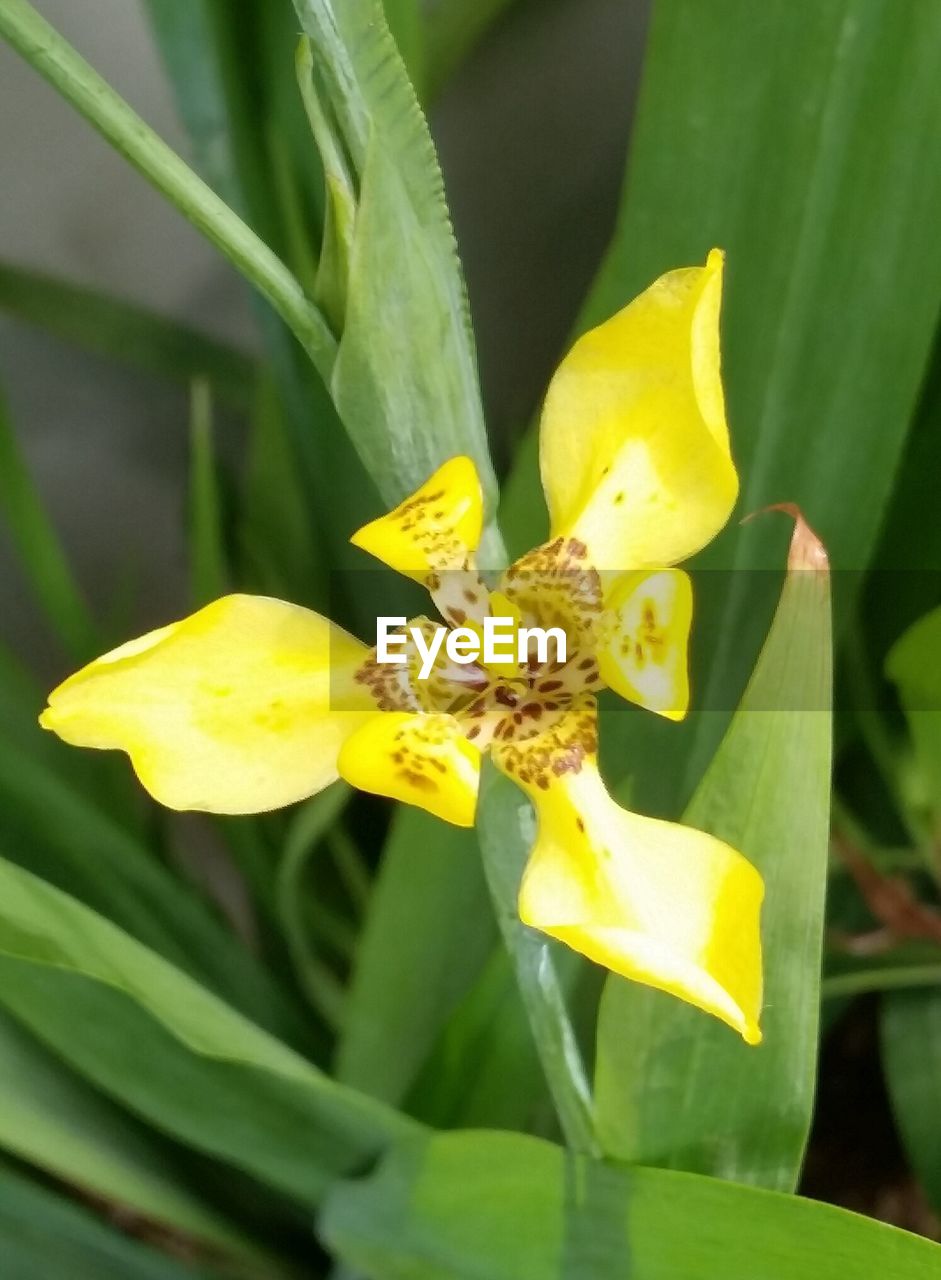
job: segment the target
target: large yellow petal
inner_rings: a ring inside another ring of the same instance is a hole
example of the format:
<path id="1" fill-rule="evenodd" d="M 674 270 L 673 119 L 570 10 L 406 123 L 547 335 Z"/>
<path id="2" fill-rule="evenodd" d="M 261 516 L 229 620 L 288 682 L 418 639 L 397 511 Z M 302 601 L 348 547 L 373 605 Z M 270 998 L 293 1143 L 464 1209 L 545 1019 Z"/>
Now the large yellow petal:
<path id="1" fill-rule="evenodd" d="M 447 714 L 388 712 L 371 719 L 346 741 L 340 753 L 339 766 L 341 775 L 356 788 L 415 805 L 455 825 L 470 827 L 474 822 L 479 779 L 481 752 L 463 736 L 458 720 Z"/>
<path id="2" fill-rule="evenodd" d="M 666 566 L 687 558 L 711 540 L 728 519 L 737 497 L 738 479 L 730 454 L 720 370 L 719 331 L 723 259 L 714 249 L 704 267 L 678 270 L 663 276 L 623 310 L 579 340 L 561 364 L 549 386 L 542 418 L 540 444 L 541 474 L 551 517 L 552 537 L 569 537 L 586 545 L 588 562 L 599 568 L 619 570 Z"/>
<path id="3" fill-rule="evenodd" d="M 538 824 L 537 838 L 520 887 L 520 919 L 619 974 L 668 992 L 720 1018 L 753 1044 L 758 1043 L 762 985 L 759 912 L 764 886 L 758 871 L 731 847 L 704 832 L 625 811 L 610 797 L 598 772 L 594 749 L 593 715 L 583 707 L 558 725 L 547 740 L 535 739 L 508 750 L 494 744 L 494 762 L 518 782 L 534 802 Z"/>
<path id="4" fill-rule="evenodd" d="M 688 645 L 692 616 L 692 586 L 688 575 L 679 569 L 620 574 L 606 595 L 600 640 L 596 653 L 602 678 L 609 687 L 626 699 L 670 719 L 679 720 L 685 716 L 689 702 Z"/>
<path id="5" fill-rule="evenodd" d="M 101 657 L 64 682 L 51 694 L 40 723 L 74 745 L 126 750 L 143 785 L 158 801 L 174 809 L 195 809 L 221 813 L 253 813 L 283 806 L 319 791 L 337 777 L 337 758 L 342 741 L 377 710 L 368 692 L 353 682 L 353 672 L 366 655 L 365 646 L 314 612 L 274 599 L 235 594 L 215 601 L 192 616 L 138 638 Z"/>
<path id="6" fill-rule="evenodd" d="M 394 569 L 425 583 L 429 575 L 463 568 L 477 548 L 481 536 L 483 516 L 482 490 L 475 465 L 469 457 L 457 456 L 448 460 L 412 495 L 392 511 L 362 527 L 351 538 L 351 542 Z"/>

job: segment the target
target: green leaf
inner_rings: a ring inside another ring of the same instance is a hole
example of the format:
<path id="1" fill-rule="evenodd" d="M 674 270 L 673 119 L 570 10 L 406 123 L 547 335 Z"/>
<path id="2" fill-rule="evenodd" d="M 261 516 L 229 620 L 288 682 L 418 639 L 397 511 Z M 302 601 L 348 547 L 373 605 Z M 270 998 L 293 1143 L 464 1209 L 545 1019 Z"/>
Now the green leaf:
<path id="1" fill-rule="evenodd" d="M 941 671 L 937 658 L 941 650 L 941 606 L 922 617 L 900 637 L 887 656 L 886 672 L 897 687 L 914 746 L 914 769 L 908 779 L 907 797 L 914 808 L 926 814 L 933 828 L 941 834 Z"/>
<path id="2" fill-rule="evenodd" d="M 941 1249 L 937 1244 L 827 1205 L 677 1172 L 599 1164 L 522 1134 L 444 1133 L 393 1151 L 367 1180 L 339 1185 L 329 1196 L 319 1224 L 323 1239 L 366 1280 L 562 1280 L 710 1280 L 714 1277 L 756 1280 L 935 1280 L 941 1273 Z"/>
<path id="3" fill-rule="evenodd" d="M 309 507 L 305 501 L 280 402 L 270 381 L 266 378 L 260 388 L 252 421 L 245 475 L 239 510 L 238 538 L 244 563 L 243 573 L 253 587 L 265 594 L 282 595 L 296 602 L 311 604 L 326 597 L 326 576 Z"/>
<path id="4" fill-rule="evenodd" d="M 497 944 L 476 981 L 449 1018 L 408 1095 L 406 1106 L 409 1113 L 435 1128 L 499 1128 L 556 1136 L 558 1125 L 516 979 L 515 967 L 502 944 Z"/>
<path id="5" fill-rule="evenodd" d="M 0 1251 L 6 1280 L 135 1280 L 208 1280 L 210 1271 L 191 1267 L 144 1247 L 105 1225 L 88 1210 L 71 1203 L 60 1196 L 25 1179 L 11 1169 L 0 1165 Z"/>
<path id="6" fill-rule="evenodd" d="M 56 634 L 70 656 L 78 661 L 87 660 L 97 648 L 96 628 L 81 590 L 73 576 L 56 533 L 45 512 L 41 498 L 35 488 L 19 449 L 3 396 L 0 391 L 0 511 L 12 536 L 13 544 L 37 599 Z"/>
<path id="7" fill-rule="evenodd" d="M 827 957 L 825 971 L 821 984 L 821 997 L 827 1001 L 877 991 L 888 991 L 911 987 L 934 986 L 941 983 L 941 947 L 936 943 L 925 941 L 902 942 L 887 951 L 868 956 L 831 952 Z"/>
<path id="8" fill-rule="evenodd" d="M 740 707 L 684 818 L 738 848 L 762 873 L 766 886 L 762 930 L 765 970 L 764 1043 L 748 1047 L 724 1025 L 672 997 L 613 976 L 606 983 L 598 1024 L 596 1102 L 599 1133 L 606 1151 L 631 1162 L 685 1169 L 784 1190 L 796 1186 L 812 1116 L 818 1039 L 819 989 L 829 833 L 831 741 L 831 651 L 829 578 L 824 551 L 801 520 L 794 533 L 788 574 L 773 624 Z"/>
<path id="9" fill-rule="evenodd" d="M 0 1017 L 0 1148 L 72 1184 L 230 1253 L 255 1256 L 238 1232 L 199 1201 L 181 1182 L 169 1145 L 145 1129 L 57 1062 L 34 1038 L 4 1013 Z"/>
<path id="10" fill-rule="evenodd" d="M 237 198 L 227 105 L 222 72 L 215 60 L 205 54 L 214 41 L 210 4 L 202 0 L 143 0 L 164 66 L 171 82 L 178 110 L 192 145 L 195 166 L 219 194 L 235 207 Z"/>
<path id="11" fill-rule="evenodd" d="M 314 1203 L 332 1179 L 363 1164 L 393 1140 L 415 1131 L 409 1121 L 375 1101 L 333 1082 L 292 1050 L 253 1024 L 177 969 L 89 909 L 12 864 L 0 861 L 0 1003 L 79 1073 L 160 1130 L 249 1173 L 305 1204 Z"/>
<path id="12" fill-rule="evenodd" d="M 896 993 L 884 997 L 881 1012 L 881 1049 L 886 1081 L 896 1125 L 914 1170 L 934 1208 L 941 1208 L 941 998 L 937 989 Z"/>
<path id="13" fill-rule="evenodd" d="M 94 290 L 6 263 L 0 263 L 0 309 L 27 323 L 32 324 L 80 348 L 129 367 L 187 384 L 195 377 L 206 377 L 219 401 L 239 410 L 250 404 L 255 373 L 254 363 L 248 356 L 209 337 L 199 331 L 141 307 Z"/>
<path id="14" fill-rule="evenodd" d="M 397 1105 L 407 1094 L 444 1025 L 483 968 L 496 935 L 473 832 L 448 825 L 415 808 L 403 806 L 397 812 L 383 854 L 358 949 L 343 1032 L 338 1045 L 336 1072 L 339 1080 Z"/>
<path id="15" fill-rule="evenodd" d="M 941 7 L 912 0 L 823 0 L 810 6 L 767 0 L 757 17 L 751 0 L 658 0 L 654 8 L 623 201 L 610 251 L 576 327 L 581 331 L 611 314 L 667 269 L 702 262 L 713 244 L 727 252 L 727 291 L 724 309 L 724 368 L 733 451 L 741 474 L 743 514 L 784 499 L 797 503 L 820 534 L 837 569 L 861 570 L 872 555 L 927 364 L 941 302 L 941 243 L 926 212 L 941 205 L 941 153 L 937 146 L 937 85 L 941 75 Z M 607 737 L 610 768 L 632 773 L 640 807 L 675 813 L 688 797 L 721 737 L 774 609 L 773 590 L 754 570 L 772 568 L 780 554 L 775 533 L 753 524 L 743 531 L 732 525 L 709 553 L 707 564 L 733 569 L 728 596 L 707 633 L 697 631 L 700 677 L 694 684 L 694 706 L 721 709 L 694 716 L 681 731 L 621 714 Z M 514 553 L 538 540 L 545 528 L 539 503 L 535 442 L 531 437 L 504 508 L 504 531 Z"/>
<path id="16" fill-rule="evenodd" d="M 0 748 L 0 851 L 108 916 L 173 962 L 207 982 L 256 1020 L 294 1040 L 304 1040 L 298 1012 L 262 967 L 197 896 L 194 890 L 182 883 L 154 858 L 150 848 L 40 760 Z"/>
<path id="17" fill-rule="evenodd" d="M 426 96 L 431 101 L 440 94 L 457 69 L 487 32 L 516 0 L 431 0 L 426 19 Z"/>
<path id="18" fill-rule="evenodd" d="M 424 22 L 420 0 L 382 0 L 387 24 L 393 36 L 408 73 L 411 82 L 420 98 L 423 94 L 425 53 Z"/>
<path id="19" fill-rule="evenodd" d="M 284 263 L 217 194 L 184 163 L 42 17 L 26 0 L 5 0 L 0 10 L 0 34 L 198 229 L 202 232 L 269 301 L 293 332 L 313 363 L 328 377 L 335 357 L 335 343 L 324 321 Z"/>
<path id="20" fill-rule="evenodd" d="M 307 897 L 304 884 L 304 873 L 312 855 L 351 798 L 352 791 L 343 781 L 337 783 L 304 803 L 293 817 L 285 842 L 277 874 L 276 889 L 279 918 L 298 981 L 309 1001 L 331 1027 L 341 1026 L 344 1015 L 345 995 L 338 981 L 320 957 L 310 933 L 305 908 Z"/>
<path id="21" fill-rule="evenodd" d="M 493 502 L 495 487 L 483 419 L 466 294 L 432 141 L 403 63 L 386 26 L 379 0 L 340 6 L 330 0 L 295 0 L 295 8 L 311 44 L 314 66 L 313 88 L 336 123 L 337 147 L 348 154 L 360 185 L 345 302 L 345 321 L 330 386 L 340 416 L 382 497 L 392 505 L 419 486 L 439 464 L 456 453 L 469 454 L 476 461 L 487 498 Z"/>
<path id="22" fill-rule="evenodd" d="M 190 131 L 193 148 L 214 188 L 241 210 L 261 237 L 308 276 L 316 229 L 305 203 L 321 200 L 322 169 L 310 146 L 310 136 L 292 70 L 297 36 L 296 20 L 289 5 L 245 0 L 234 23 L 230 0 L 149 0 L 160 9 L 161 44 L 181 114 Z M 357 552 L 347 544 L 350 532 L 375 514 L 376 492 L 338 419 L 328 391 L 271 307 L 256 295 L 255 310 L 272 377 L 262 385 L 254 418 L 243 527 L 254 573 L 264 576 L 263 589 L 333 613 L 348 625 L 373 623 L 376 613 L 360 584 L 349 604 L 326 574 L 326 562 L 336 572 L 356 563 Z M 206 85 L 225 98 L 208 109 L 202 101 Z M 221 146 L 219 130 L 224 119 L 228 140 Z"/>
<path id="23" fill-rule="evenodd" d="M 229 574 L 223 526 L 222 497 L 213 440 L 212 404 L 209 384 L 204 379 L 193 383 L 191 395 L 189 503 L 190 594 L 194 605 L 201 606 L 225 594 L 229 586 Z"/>

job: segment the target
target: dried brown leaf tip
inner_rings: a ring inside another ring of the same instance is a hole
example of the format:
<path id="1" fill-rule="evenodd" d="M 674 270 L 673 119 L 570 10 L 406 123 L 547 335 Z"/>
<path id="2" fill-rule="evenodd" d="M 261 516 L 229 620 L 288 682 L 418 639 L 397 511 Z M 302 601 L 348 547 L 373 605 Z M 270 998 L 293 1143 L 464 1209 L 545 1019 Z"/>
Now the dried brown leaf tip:
<path id="1" fill-rule="evenodd" d="M 806 520 L 799 506 L 788 501 L 769 505 L 742 518 L 741 524 L 748 523 L 755 518 L 768 512 L 780 512 L 792 518 L 794 522 L 794 528 L 788 552 L 787 565 L 788 571 L 804 571 L 829 572 L 829 558 L 824 544 Z"/>

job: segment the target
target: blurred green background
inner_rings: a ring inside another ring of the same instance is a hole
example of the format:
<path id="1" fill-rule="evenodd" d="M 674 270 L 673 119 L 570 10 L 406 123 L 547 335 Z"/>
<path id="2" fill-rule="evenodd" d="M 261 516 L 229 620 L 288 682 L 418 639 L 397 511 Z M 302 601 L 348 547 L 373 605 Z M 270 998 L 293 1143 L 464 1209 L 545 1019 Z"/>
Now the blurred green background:
<path id="1" fill-rule="evenodd" d="M 732 524 L 695 564 L 721 588 L 703 595 L 693 651 L 694 712 L 681 727 L 606 709 L 602 737 L 604 771 L 621 799 L 643 812 L 740 828 L 780 880 L 766 907 L 771 1036 L 756 1067 L 647 993 L 552 951 L 538 953 L 550 994 L 525 977 L 527 939 L 502 947 L 474 836 L 336 788 L 288 813 L 241 821 L 169 816 L 146 802 L 122 761 L 70 752 L 34 727 L 44 689 L 93 652 L 235 586 L 336 609 L 350 625 L 370 615 L 389 582 L 365 573 L 347 594 L 330 579 L 352 528 L 381 509 L 378 487 L 410 487 L 388 468 L 387 436 L 417 441 L 430 457 L 476 418 L 404 412 L 388 423 L 332 403 L 291 339 L 221 257 L 5 45 L 0 45 L 0 379 L 10 416 L 0 436 L 0 1107 L 0 1230 L 15 1276 L 321 1275 L 330 1269 L 309 1228 L 341 1259 L 333 1280 L 463 1277 L 463 1179 L 499 1215 L 486 1180 L 502 1153 L 517 1183 L 535 1169 L 517 1264 L 515 1222 L 499 1220 L 475 1279 L 548 1275 L 543 1246 L 565 1280 L 622 1274 L 610 1260 L 637 1256 L 636 1279 L 720 1274 L 750 1280 L 939 1275 L 933 1249 L 774 1199 L 721 1200 L 718 1178 L 816 1197 L 937 1239 L 941 1233 L 941 531 L 936 512 L 941 480 L 941 5 L 931 0 L 487 0 L 385 5 L 429 114 L 470 297 L 486 417 L 511 555 L 545 534 L 532 427 L 547 380 L 573 334 L 611 314 L 664 271 L 727 250 L 722 352 L 742 516 L 777 501 L 797 502 L 831 553 L 836 657 L 832 831 L 827 800 L 831 736 L 826 608 L 788 648 L 795 593 L 786 594 L 761 662 L 770 782 L 740 721 L 724 736 L 779 602 L 788 531 L 783 519 Z M 288 1 L 42 0 L 40 11 L 309 283 L 323 223 L 323 189 L 291 66 L 299 23 Z M 582 1046 L 607 1166 L 587 1165 L 577 1259 L 602 1221 L 596 1272 L 568 1263 L 555 1191 L 572 1173 L 555 1148 L 460 1134 L 452 1147 L 419 1127 L 508 1129 L 558 1140 L 535 1004 L 559 995 L 556 1026 Z M 484 857 L 526 855 L 521 808 L 491 794 L 481 808 Z M 706 1271 L 662 1252 L 688 1236 L 714 1260 Z M 459 1263 L 427 1262 L 427 1223 L 450 1240 Z M 704 1243 L 689 1228 L 717 1194 L 717 1229 Z M 709 1175 L 684 1185 L 613 1161 Z M 438 355 L 440 334 L 415 333 L 415 365 Z M 774 689 L 817 697 L 778 717 Z M 426 1269 L 395 1257 L 400 1228 Z M 375 1181 L 354 1177 L 387 1152 Z"/>

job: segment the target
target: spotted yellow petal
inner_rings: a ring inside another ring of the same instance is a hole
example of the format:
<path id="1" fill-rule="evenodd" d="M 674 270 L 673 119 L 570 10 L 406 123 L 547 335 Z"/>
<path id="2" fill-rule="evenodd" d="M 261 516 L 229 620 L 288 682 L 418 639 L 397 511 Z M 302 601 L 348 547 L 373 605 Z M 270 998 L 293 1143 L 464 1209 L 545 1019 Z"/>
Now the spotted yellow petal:
<path id="1" fill-rule="evenodd" d="M 540 442 L 541 473 L 550 513 L 553 537 L 571 537 L 587 546 L 589 561 L 599 568 L 617 570 L 663 567 L 687 558 L 711 540 L 727 521 L 738 493 L 737 474 L 731 458 L 720 372 L 719 325 L 723 259 L 714 249 L 704 267 L 682 269 L 665 274 L 622 311 L 580 339 L 560 365 L 549 387 L 542 418 Z"/>
<path id="2" fill-rule="evenodd" d="M 346 741 L 340 753 L 339 771 L 346 780 L 359 789 L 413 804 L 454 825 L 469 827 L 474 824 L 481 758 L 480 751 L 464 737 L 457 719 L 448 714 L 391 712 L 378 715 L 365 724 Z"/>
<path id="3" fill-rule="evenodd" d="M 521 784 L 534 803 L 538 825 L 537 838 L 522 881 L 519 903 L 521 919 L 616 973 L 673 994 L 714 1015 L 738 1031 L 748 1043 L 758 1043 L 762 985 L 759 913 L 764 884 L 755 868 L 730 846 L 698 830 L 632 813 L 618 806 L 606 790 L 596 765 L 593 709 L 584 703 L 547 734 L 507 749 L 494 744 L 494 763 Z"/>
<path id="4" fill-rule="evenodd" d="M 605 599 L 605 613 L 601 628 L 602 638 L 596 652 L 602 678 L 609 687 L 628 700 L 673 720 L 685 717 L 689 702 L 688 644 L 692 618 L 692 586 L 688 575 L 678 568 L 649 573 L 641 572 L 618 575 Z"/>
<path id="5" fill-rule="evenodd" d="M 337 756 L 343 740 L 376 711 L 369 695 L 351 680 L 366 651 L 365 646 L 315 613 L 275 599 L 235 594 L 218 600 L 185 619 L 140 637 L 101 657 L 64 682 L 51 694 L 40 723 L 74 745 L 125 750 L 146 790 L 169 808 L 249 814 L 283 806 L 319 791 L 337 777 Z"/>
<path id="6" fill-rule="evenodd" d="M 461 569 L 476 550 L 481 538 L 483 515 L 483 496 L 475 465 L 468 456 L 456 456 L 444 463 L 417 491 L 391 512 L 362 527 L 350 538 L 353 543 L 392 568 L 425 583 L 429 574 Z"/>

